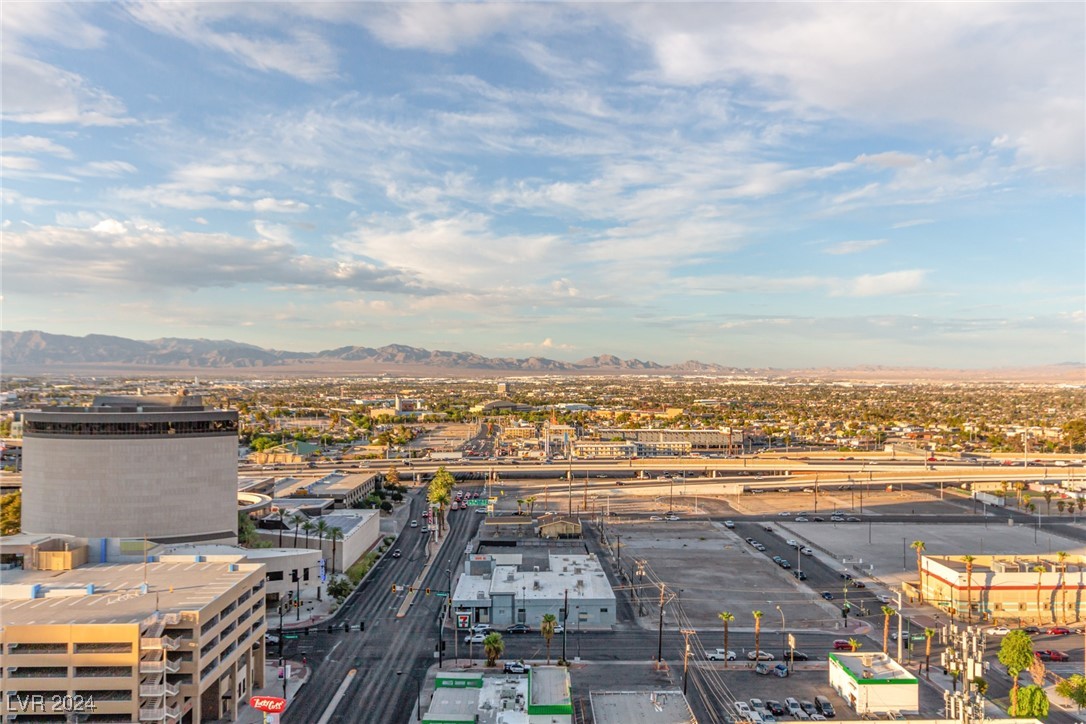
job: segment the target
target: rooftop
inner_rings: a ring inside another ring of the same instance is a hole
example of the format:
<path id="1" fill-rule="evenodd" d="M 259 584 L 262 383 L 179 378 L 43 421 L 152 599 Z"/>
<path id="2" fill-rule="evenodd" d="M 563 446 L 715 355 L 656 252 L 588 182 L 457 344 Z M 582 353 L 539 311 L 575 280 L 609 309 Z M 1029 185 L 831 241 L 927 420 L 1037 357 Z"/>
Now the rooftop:
<path id="1" fill-rule="evenodd" d="M 530 707 L 545 706 L 571 706 L 570 685 L 570 680 L 568 668 L 555 666 L 534 666 L 530 671 Z"/>
<path id="2" fill-rule="evenodd" d="M 367 485 L 376 477 L 377 473 L 373 472 L 353 473 L 346 473 L 339 471 L 334 471 L 315 479 L 284 478 L 276 482 L 276 495 L 284 497 L 292 495 L 296 492 L 304 490 L 303 494 L 312 497 L 332 497 L 349 494 L 358 488 Z"/>
<path id="3" fill-rule="evenodd" d="M 6 571 L 0 590 L 0 618 L 6 626 L 55 624 L 130 623 L 140 622 L 155 611 L 197 611 L 209 605 L 225 592 L 263 566 L 255 563 L 211 563 L 187 562 L 90 565 L 67 571 Z M 146 592 L 141 588 L 146 581 Z"/>
<path id="4" fill-rule="evenodd" d="M 494 556 L 496 565 L 491 577 L 462 575 L 457 585 L 454 598 L 457 602 L 489 598 L 491 594 L 512 593 L 519 599 L 555 600 L 568 591 L 570 599 L 615 599 L 614 593 L 598 560 L 593 555 L 549 554 L 546 567 L 540 565 L 540 570 L 524 570 L 517 554 L 510 553 Z"/>
<path id="5" fill-rule="evenodd" d="M 485 724 L 528 724 L 529 718 L 527 712 L 528 677 L 524 675 L 489 675 L 444 673 L 439 675 L 431 704 L 423 718 L 423 722 L 459 722 Z"/>
<path id="6" fill-rule="evenodd" d="M 647 689 L 643 690 L 611 691 L 591 691 L 590 698 L 593 721 L 597 724 L 687 724 L 696 720 L 681 690 L 663 690 Z"/>
<path id="7" fill-rule="evenodd" d="M 833 652 L 828 655 L 831 662 L 837 662 L 858 684 L 882 684 L 886 683 L 917 684 L 917 679 L 908 671 L 886 654 L 879 652 L 866 653 L 856 652 Z"/>

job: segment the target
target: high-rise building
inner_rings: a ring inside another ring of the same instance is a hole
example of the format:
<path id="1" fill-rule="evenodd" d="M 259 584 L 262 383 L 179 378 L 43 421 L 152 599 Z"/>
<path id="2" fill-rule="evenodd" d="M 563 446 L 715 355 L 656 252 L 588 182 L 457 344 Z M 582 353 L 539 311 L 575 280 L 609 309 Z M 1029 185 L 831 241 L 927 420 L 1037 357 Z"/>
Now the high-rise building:
<path id="1" fill-rule="evenodd" d="M 25 414 L 23 424 L 23 530 L 32 533 L 66 534 L 90 540 L 90 561 L 142 553 L 142 538 L 161 543 L 237 542 L 237 412 L 204 408 L 199 399 L 182 395 L 175 397 L 99 397 L 88 407 L 55 407 Z"/>

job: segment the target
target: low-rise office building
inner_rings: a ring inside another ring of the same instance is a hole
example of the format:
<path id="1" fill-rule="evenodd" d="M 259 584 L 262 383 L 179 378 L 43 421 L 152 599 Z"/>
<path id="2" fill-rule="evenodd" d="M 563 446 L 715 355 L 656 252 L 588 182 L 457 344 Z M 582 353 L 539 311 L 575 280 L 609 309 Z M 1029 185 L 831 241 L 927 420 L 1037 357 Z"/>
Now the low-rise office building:
<path id="1" fill-rule="evenodd" d="M 616 597 L 598 560 L 593 555 L 561 554 L 544 550 L 490 554 L 485 553 L 469 556 L 454 589 L 453 604 L 455 612 L 469 614 L 472 623 L 488 623 L 499 628 L 523 622 L 537 630 L 544 615 L 553 614 L 568 627 L 576 627 L 597 629 L 611 627 L 616 621 Z M 568 599 L 568 612 L 563 610 Z"/>
<path id="2" fill-rule="evenodd" d="M 648 690 L 596 691 L 589 692 L 593 724 L 694 724 L 697 720 L 693 713 L 685 696 L 680 689 L 661 690 L 647 689 Z"/>
<path id="3" fill-rule="evenodd" d="M 237 718 L 238 703 L 264 684 L 265 583 L 263 565 L 251 563 L 186 562 L 96 565 L 64 571 L 7 571 L 0 589 L 0 646 L 3 653 L 0 682 L 8 722 L 47 721 L 54 695 L 79 707 L 95 721 L 131 722 L 160 721 L 198 722 Z M 30 706 L 34 696 L 44 696 L 45 707 Z"/>
<path id="4" fill-rule="evenodd" d="M 916 677 L 885 653 L 833 652 L 828 655 L 829 662 L 828 673 L 829 684 L 849 705 L 858 715 L 885 714 L 890 713 L 919 714 L 919 683 Z"/>
<path id="5" fill-rule="evenodd" d="M 962 617 L 970 606 L 974 620 L 1012 620 L 1025 619 L 1049 623 L 1062 623 L 1081 619 L 1086 613 L 1086 556 L 1071 553 L 1064 557 L 1051 555 L 975 555 L 968 564 L 962 555 L 921 556 L 921 585 L 924 601 Z M 916 584 L 906 585 L 906 590 L 916 595 Z"/>
<path id="6" fill-rule="evenodd" d="M 380 528 L 380 511 L 376 510 L 336 510 L 309 520 L 312 525 L 323 522 L 327 529 L 338 529 L 342 537 L 333 542 L 328 532 L 321 534 L 314 529 L 307 532 L 303 528 L 304 524 L 292 525 L 281 530 L 257 529 L 261 539 L 276 545 L 293 546 L 321 551 L 328 572 L 342 573 L 378 543 L 381 537 Z"/>
<path id="7" fill-rule="evenodd" d="M 321 583 L 321 551 L 292 548 L 257 548 L 249 549 L 231 546 L 187 546 L 172 546 L 155 552 L 155 559 L 162 563 L 181 563 L 190 562 L 213 563 L 258 563 L 264 566 L 265 588 L 263 593 L 270 608 L 279 602 L 294 599 L 303 600 L 317 597 L 317 590 Z"/>
<path id="8" fill-rule="evenodd" d="M 565 667 L 549 666 L 532 666 L 523 674 L 496 674 L 440 672 L 435 680 L 435 689 L 428 708 L 422 718 L 422 724 L 570 724 L 573 714 L 569 672 Z"/>
<path id="9" fill-rule="evenodd" d="M 355 503 L 364 499 L 374 492 L 379 473 L 373 472 L 352 473 L 342 470 L 334 470 L 315 479 L 285 478 L 276 482 L 275 497 L 280 498 L 293 496 L 307 498 L 322 498 L 334 500 L 337 506 L 348 508 Z"/>

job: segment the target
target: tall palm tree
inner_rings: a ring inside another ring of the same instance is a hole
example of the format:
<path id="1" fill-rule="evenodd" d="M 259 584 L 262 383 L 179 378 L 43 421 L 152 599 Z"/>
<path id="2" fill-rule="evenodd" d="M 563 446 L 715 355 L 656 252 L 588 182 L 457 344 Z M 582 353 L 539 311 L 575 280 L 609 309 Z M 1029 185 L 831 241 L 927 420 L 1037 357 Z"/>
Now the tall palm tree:
<path id="1" fill-rule="evenodd" d="M 720 618 L 724 625 L 724 640 L 725 656 L 724 667 L 727 668 L 728 664 L 728 660 L 727 653 L 729 645 L 729 623 L 735 620 L 735 616 L 729 612 L 723 611 L 718 613 L 718 618 Z"/>
<path id="2" fill-rule="evenodd" d="M 962 557 L 962 559 L 966 566 L 966 573 L 967 579 L 966 583 L 967 593 L 967 622 L 971 624 L 971 599 L 972 577 L 973 565 L 976 559 L 973 555 L 966 555 Z"/>
<path id="3" fill-rule="evenodd" d="M 930 661 L 932 640 L 936 632 L 934 628 L 924 628 L 924 635 L 926 640 L 925 661 L 926 674 L 930 679 Z"/>
<path id="4" fill-rule="evenodd" d="M 525 501 L 524 499 L 517 499 L 516 501 L 517 507 L 517 511 L 516 515 L 521 515 Z"/>
<path id="5" fill-rule="evenodd" d="M 757 661 L 761 651 L 760 646 L 760 636 L 761 620 L 764 614 L 761 610 L 754 610 L 752 614 L 755 621 L 755 641 L 756 661 Z"/>
<path id="6" fill-rule="evenodd" d="M 1061 597 L 1061 606 L 1063 619 L 1065 624 L 1069 622 L 1069 616 L 1067 612 L 1066 599 L 1066 578 L 1067 562 L 1070 555 L 1065 551 L 1058 551 L 1056 554 L 1057 561 L 1061 571 L 1060 583 Z"/>
<path id="7" fill-rule="evenodd" d="M 537 499 L 536 496 L 530 496 L 526 498 L 526 502 L 529 507 L 529 516 L 532 516 L 534 512 L 534 505 Z"/>
<path id="8" fill-rule="evenodd" d="M 849 638 L 847 642 L 850 648 L 850 651 L 854 653 L 860 649 L 862 645 L 860 641 L 854 638 Z"/>
<path id="9" fill-rule="evenodd" d="M 1047 506 L 1046 514 L 1049 515 L 1051 514 L 1051 503 L 1055 493 L 1051 490 L 1045 490 L 1042 494 Z"/>
<path id="10" fill-rule="evenodd" d="M 299 526 L 309 519 L 303 514 L 296 512 L 290 516 L 290 523 L 294 530 L 294 547 L 297 548 L 299 530 Z"/>
<path id="11" fill-rule="evenodd" d="M 310 533 L 316 530 L 316 526 L 312 522 L 307 519 L 304 523 L 302 523 L 301 527 L 305 534 L 305 546 L 308 550 L 309 547 L 308 542 Z"/>
<path id="12" fill-rule="evenodd" d="M 490 667 L 494 666 L 496 660 L 504 653 L 505 645 L 500 633 L 492 632 L 485 637 L 483 641 L 484 652 L 487 658 L 486 666 Z"/>
<path id="13" fill-rule="evenodd" d="M 333 526 L 328 529 L 328 536 L 332 543 L 331 568 L 331 574 L 335 575 L 335 566 L 336 544 L 337 540 L 343 540 L 343 532 L 341 528 Z"/>
<path id="14" fill-rule="evenodd" d="M 1038 574 L 1036 589 L 1036 603 L 1038 620 L 1038 624 L 1042 624 L 1042 618 L 1041 595 L 1043 575 L 1047 569 L 1042 565 L 1038 564 L 1031 568 L 1032 571 Z"/>
<path id="15" fill-rule="evenodd" d="M 540 628 L 541 634 L 545 640 L 547 651 L 547 665 L 550 666 L 550 648 L 552 639 L 555 634 L 555 630 L 557 622 L 557 618 L 554 614 L 548 613 L 543 616 Z"/>
<path id="16" fill-rule="evenodd" d="M 318 535 L 319 543 L 318 547 L 322 552 L 322 559 L 323 557 L 323 541 L 330 527 L 322 518 L 317 521 L 315 528 Z"/>
<path id="17" fill-rule="evenodd" d="M 883 650 L 883 654 L 888 653 L 889 629 L 891 617 L 896 613 L 896 610 L 886 604 L 880 608 L 884 616 Z"/>
<path id="18" fill-rule="evenodd" d="M 916 560 L 919 580 L 920 594 L 920 603 L 923 603 L 924 599 L 924 587 L 922 563 L 922 555 L 926 547 L 924 540 L 916 540 L 912 542 L 911 547 L 915 549 L 916 553 Z"/>

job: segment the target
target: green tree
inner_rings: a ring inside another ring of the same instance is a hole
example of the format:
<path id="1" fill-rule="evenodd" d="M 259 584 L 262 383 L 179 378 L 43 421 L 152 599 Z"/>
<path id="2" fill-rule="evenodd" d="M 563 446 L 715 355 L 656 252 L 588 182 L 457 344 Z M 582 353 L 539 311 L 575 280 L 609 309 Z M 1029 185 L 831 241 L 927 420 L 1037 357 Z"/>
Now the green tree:
<path id="1" fill-rule="evenodd" d="M 294 536 L 293 547 L 297 548 L 298 537 L 300 528 L 301 525 L 309 519 L 304 514 L 296 512 L 288 516 L 289 524 L 294 528 Z"/>
<path id="2" fill-rule="evenodd" d="M 335 569 L 336 545 L 338 540 L 343 540 L 343 532 L 341 528 L 334 526 L 328 528 L 328 538 L 332 542 L 331 565 L 331 573 L 335 574 Z"/>
<path id="3" fill-rule="evenodd" d="M 444 530 L 445 524 L 445 510 L 451 502 L 452 490 L 455 486 L 455 477 L 442 465 L 434 474 L 429 485 L 427 498 L 430 503 L 438 506 L 438 514 L 439 530 Z"/>
<path id="4" fill-rule="evenodd" d="M 862 643 L 858 640 L 854 638 L 849 638 L 848 643 L 851 652 L 855 653 L 857 651 L 862 647 Z"/>
<path id="5" fill-rule="evenodd" d="M 557 618 L 554 614 L 548 613 L 543 616 L 540 627 L 540 631 L 545 641 L 547 652 L 547 665 L 550 666 L 550 652 L 551 642 L 555 633 L 557 622 Z"/>
<path id="6" fill-rule="evenodd" d="M 301 524 L 301 528 L 305 535 L 305 546 L 307 550 L 309 547 L 308 542 L 310 534 L 316 530 L 316 525 L 311 521 L 307 520 Z"/>
<path id="7" fill-rule="evenodd" d="M 340 602 L 341 602 L 349 595 L 353 588 L 352 584 L 346 577 L 340 576 L 336 576 L 329 581 L 327 588 L 328 594 Z"/>
<path id="8" fill-rule="evenodd" d="M 883 654 L 888 652 L 889 630 L 891 618 L 896 612 L 896 610 L 890 606 L 885 605 L 880 608 L 884 616 Z"/>
<path id="9" fill-rule="evenodd" d="M 930 661 L 932 640 L 936 632 L 936 630 L 932 628 L 924 628 L 925 644 L 925 664 L 926 674 L 930 679 Z"/>
<path id="10" fill-rule="evenodd" d="M 760 638 L 761 620 L 764 614 L 761 610 L 754 610 L 752 613 L 755 623 L 755 651 L 757 652 L 756 657 L 760 654 Z"/>
<path id="11" fill-rule="evenodd" d="M 387 501 L 383 501 L 379 504 L 379 508 L 386 513 L 391 513 L 394 507 L 392 502 L 385 500 Z"/>
<path id="12" fill-rule="evenodd" d="M 1006 668 L 1012 679 L 1011 700 L 1011 711 L 1013 712 L 1016 704 L 1019 691 L 1018 677 L 1023 671 L 1027 670 L 1035 659 L 1032 640 L 1023 630 L 1013 630 L 1003 638 L 998 655 L 998 659 Z"/>
<path id="13" fill-rule="evenodd" d="M 14 535 L 20 532 L 21 528 L 21 490 L 6 495 L 0 496 L 0 536 L 7 536 Z M 239 538 L 240 536 L 240 516 L 239 518 Z"/>
<path id="14" fill-rule="evenodd" d="M 980 676 L 972 678 L 971 682 L 973 686 L 982 696 L 986 694 L 989 686 L 988 681 Z"/>
<path id="15" fill-rule="evenodd" d="M 1068 678 L 1064 679 L 1057 684 L 1055 688 L 1056 693 L 1071 700 L 1078 708 L 1081 711 L 1086 704 L 1086 677 L 1080 674 L 1074 674 Z"/>
<path id="16" fill-rule="evenodd" d="M 916 560 L 919 580 L 920 602 L 923 603 L 924 589 L 924 585 L 922 563 L 922 555 L 926 547 L 924 540 L 916 540 L 912 542 L 911 546 L 916 552 Z"/>
<path id="17" fill-rule="evenodd" d="M 1047 506 L 1046 514 L 1051 515 L 1051 503 L 1055 493 L 1051 490 L 1045 490 L 1042 494 Z"/>
<path id="18" fill-rule="evenodd" d="M 386 487 L 395 486 L 400 483 L 400 477 L 398 469 L 394 464 L 389 469 L 385 476 L 387 485 Z"/>
<path id="19" fill-rule="evenodd" d="M 724 625 L 724 644 L 725 652 L 727 652 L 729 647 L 729 626 L 731 622 L 735 620 L 735 616 L 731 612 L 723 611 L 718 613 L 718 618 L 720 618 Z M 728 667 L 727 653 L 725 653 L 724 668 Z"/>
<path id="20" fill-rule="evenodd" d="M 497 659 L 504 653 L 505 645 L 500 633 L 496 632 L 492 632 L 483 638 L 483 644 L 484 652 L 487 658 L 486 666 L 490 667 L 494 666 Z"/>
<path id="21" fill-rule="evenodd" d="M 1036 685 L 1031 685 L 1021 689 L 1018 694 L 1016 703 L 1009 712 L 1011 716 L 1026 718 L 1045 719 L 1049 712 L 1049 701 L 1043 688 Z"/>

